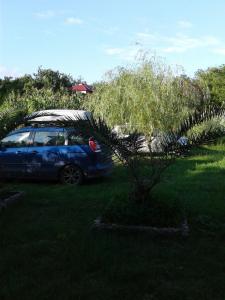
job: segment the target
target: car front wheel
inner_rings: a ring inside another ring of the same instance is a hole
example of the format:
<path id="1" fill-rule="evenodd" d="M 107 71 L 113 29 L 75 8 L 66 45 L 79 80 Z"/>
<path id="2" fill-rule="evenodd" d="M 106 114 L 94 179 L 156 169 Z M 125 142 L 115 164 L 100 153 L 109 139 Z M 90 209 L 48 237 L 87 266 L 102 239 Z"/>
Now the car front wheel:
<path id="1" fill-rule="evenodd" d="M 68 184 L 79 185 L 83 183 L 84 177 L 82 171 L 79 167 L 71 165 L 69 165 L 64 167 L 60 174 L 60 181 L 64 184 Z"/>

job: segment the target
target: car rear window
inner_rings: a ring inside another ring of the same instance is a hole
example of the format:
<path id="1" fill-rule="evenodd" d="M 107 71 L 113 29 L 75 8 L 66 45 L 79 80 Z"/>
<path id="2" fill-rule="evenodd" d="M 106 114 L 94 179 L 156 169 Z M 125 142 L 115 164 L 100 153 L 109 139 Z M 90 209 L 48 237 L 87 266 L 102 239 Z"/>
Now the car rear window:
<path id="1" fill-rule="evenodd" d="M 84 136 L 84 134 L 82 133 L 73 132 L 68 135 L 68 145 L 81 145 L 88 144 L 88 137 Z"/>

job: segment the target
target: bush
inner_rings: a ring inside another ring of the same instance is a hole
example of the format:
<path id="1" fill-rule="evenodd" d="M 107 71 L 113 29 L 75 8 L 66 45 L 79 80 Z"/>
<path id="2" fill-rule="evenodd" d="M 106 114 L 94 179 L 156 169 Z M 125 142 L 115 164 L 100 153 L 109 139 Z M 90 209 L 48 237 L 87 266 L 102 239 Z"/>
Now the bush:
<path id="1" fill-rule="evenodd" d="M 141 205 L 133 201 L 130 201 L 127 195 L 118 195 L 113 198 L 107 207 L 102 216 L 102 221 L 106 223 L 115 223 L 125 225 L 143 225 L 147 226 L 168 227 L 173 227 L 180 226 L 182 223 L 184 218 L 183 209 L 180 203 L 176 202 L 172 203 L 169 203 L 157 201 L 147 201 Z"/>

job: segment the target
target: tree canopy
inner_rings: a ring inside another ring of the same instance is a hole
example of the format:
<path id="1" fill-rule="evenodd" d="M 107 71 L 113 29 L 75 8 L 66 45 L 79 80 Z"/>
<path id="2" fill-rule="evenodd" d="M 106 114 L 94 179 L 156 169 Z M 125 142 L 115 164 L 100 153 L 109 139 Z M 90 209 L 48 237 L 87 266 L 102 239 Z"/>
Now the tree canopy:
<path id="1" fill-rule="evenodd" d="M 225 101 L 225 65 L 222 65 L 218 67 L 209 68 L 206 70 L 199 70 L 196 74 L 196 78 L 204 81 L 208 88 L 210 93 L 211 101 L 216 103 L 223 104 Z"/>
<path id="2" fill-rule="evenodd" d="M 49 69 L 42 69 L 40 66 L 35 74 L 31 75 L 25 75 L 17 78 L 7 77 L 3 78 L 5 79 L 0 79 L 0 104 L 2 104 L 7 97 L 13 92 L 15 94 L 20 96 L 34 88 L 40 90 L 42 89 L 51 90 L 55 93 L 63 89 L 66 89 L 74 84 L 78 82 L 78 80 L 75 80 L 72 76 Z"/>
<path id="3" fill-rule="evenodd" d="M 177 74 L 168 66 L 158 60 L 145 58 L 138 61 L 135 65 L 124 68 L 120 67 L 108 73 L 105 81 L 97 85 L 95 91 L 87 103 L 87 108 L 95 113 L 95 115 L 104 118 L 111 126 L 120 125 L 126 125 L 130 128 L 132 127 L 146 134 L 151 134 L 154 129 L 163 130 L 171 130 L 179 124 L 180 120 L 186 116 L 192 110 L 208 101 L 208 97 L 207 90 L 201 81 L 191 79 L 185 76 Z"/>

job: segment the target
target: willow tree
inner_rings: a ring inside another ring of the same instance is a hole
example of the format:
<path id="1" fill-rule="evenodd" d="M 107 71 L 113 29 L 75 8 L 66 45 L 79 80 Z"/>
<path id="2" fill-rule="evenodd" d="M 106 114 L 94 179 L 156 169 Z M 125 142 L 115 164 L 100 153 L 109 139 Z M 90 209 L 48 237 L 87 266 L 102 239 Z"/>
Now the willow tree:
<path id="1" fill-rule="evenodd" d="M 95 116 L 103 118 L 110 126 L 121 125 L 129 129 L 135 129 L 143 133 L 147 136 L 151 135 L 154 129 L 166 131 L 170 131 L 178 125 L 182 119 L 186 117 L 190 112 L 195 110 L 197 106 L 201 106 L 202 102 L 208 101 L 208 97 L 207 90 L 203 88 L 199 82 L 194 82 L 185 76 L 181 76 L 175 72 L 171 67 L 166 65 L 158 59 L 142 57 L 134 65 L 126 67 L 119 67 L 107 73 L 104 81 L 96 87 L 95 91 L 86 104 L 86 108 L 92 111 Z"/>

